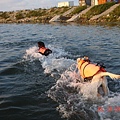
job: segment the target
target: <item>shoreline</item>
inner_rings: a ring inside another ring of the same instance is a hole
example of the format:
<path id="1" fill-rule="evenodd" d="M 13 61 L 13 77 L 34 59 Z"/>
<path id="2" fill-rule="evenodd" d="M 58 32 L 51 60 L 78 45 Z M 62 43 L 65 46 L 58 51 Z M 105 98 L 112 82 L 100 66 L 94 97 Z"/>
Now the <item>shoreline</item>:
<path id="1" fill-rule="evenodd" d="M 85 23 L 71 22 L 70 23 L 64 22 L 54 22 L 50 23 L 0 23 L 0 25 L 7 24 L 5 25 L 10 24 L 8 25 L 12 24 L 10 25 L 14 24 L 18 25 L 16 24 L 36 24 L 49 25 L 66 25 L 64 26 L 68 25 L 72 25 L 79 26 L 79 25 L 84 26 L 97 26 L 110 27 L 119 27 L 120 29 L 120 23 L 119 22 L 115 22 L 101 23 Z"/>
<path id="2" fill-rule="evenodd" d="M 112 2 L 110 2 L 105 4 L 94 6 L 87 12 L 79 16 L 73 21 L 67 22 L 69 19 L 78 14 L 79 14 L 88 8 L 90 7 L 84 6 L 76 6 L 76 8 L 72 11 L 65 15 L 64 14 L 74 8 L 72 7 L 64 7 L 58 8 L 56 7 L 48 9 L 44 9 L 30 10 L 23 10 L 7 12 L 0 12 L 0 24 L 10 24 L 14 23 L 19 24 L 19 23 L 32 24 L 40 23 L 45 24 L 51 24 L 51 22 L 49 22 L 53 17 L 58 16 L 60 17 L 54 21 L 53 22 L 65 23 L 69 24 L 73 23 L 80 24 L 97 25 L 99 24 L 112 25 L 110 24 L 120 26 L 120 4 L 119 4 Z M 111 10 L 112 11 L 108 10 L 113 7 L 113 6 L 117 5 L 117 7 Z M 103 15 L 95 19 L 91 19 L 98 16 L 101 14 Z M 105 10 L 101 10 L 102 7 Z M 103 14 L 107 11 L 110 11 L 104 14 Z"/>

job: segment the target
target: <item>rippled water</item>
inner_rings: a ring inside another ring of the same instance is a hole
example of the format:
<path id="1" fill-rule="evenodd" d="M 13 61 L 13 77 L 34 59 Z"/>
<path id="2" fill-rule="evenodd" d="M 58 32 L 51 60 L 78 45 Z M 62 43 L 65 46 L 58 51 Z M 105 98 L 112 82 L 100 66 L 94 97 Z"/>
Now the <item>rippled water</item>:
<path id="1" fill-rule="evenodd" d="M 1 24 L 0 27 L 0 120 L 22 120 L 20 119 L 29 120 L 82 120 L 104 120 L 119 120 L 120 116 L 120 80 L 112 80 L 108 77 L 108 86 L 110 90 L 110 95 L 102 100 L 94 100 L 90 99 L 89 101 L 83 98 L 78 89 L 73 86 L 68 86 L 75 81 L 76 77 L 79 77 L 79 75 L 75 73 L 76 60 L 77 58 L 85 55 L 90 57 L 91 60 L 95 62 L 103 62 L 105 65 L 107 70 L 113 73 L 120 74 L 120 28 L 118 27 L 89 26 L 75 25 L 66 25 L 58 24 L 54 25 L 30 24 Z M 49 57 L 45 57 L 36 52 L 38 48 L 37 47 L 37 41 L 42 41 L 54 52 Z M 86 90 L 90 90 L 87 87 Z M 102 110 L 98 108 L 102 108 Z"/>

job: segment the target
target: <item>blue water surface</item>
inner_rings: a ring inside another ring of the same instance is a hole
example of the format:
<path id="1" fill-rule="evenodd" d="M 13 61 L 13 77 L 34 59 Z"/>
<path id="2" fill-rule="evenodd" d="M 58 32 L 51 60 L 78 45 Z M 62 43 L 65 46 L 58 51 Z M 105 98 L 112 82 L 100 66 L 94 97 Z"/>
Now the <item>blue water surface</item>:
<path id="1" fill-rule="evenodd" d="M 113 27 L 95 26 L 87 25 L 49 24 L 0 24 L 0 120 L 49 120 L 83 120 L 87 120 L 82 114 L 82 112 L 80 116 L 76 113 L 68 117 L 63 117 L 57 108 L 60 103 L 61 105 L 63 101 L 59 102 L 59 101 L 54 100 L 54 95 L 52 99 L 49 97 L 47 92 L 55 85 L 60 76 L 67 68 L 67 67 L 73 63 L 76 63 L 76 58 L 84 56 L 89 56 L 93 62 L 101 62 L 105 65 L 107 70 L 113 73 L 120 74 L 120 27 Z M 32 53 L 30 53 L 30 56 L 26 58 L 24 56 L 29 54 L 26 51 L 30 52 L 33 47 L 37 48 L 37 41 L 43 41 L 46 45 L 46 46 L 51 48 L 53 52 L 52 58 L 37 57 L 33 56 L 31 57 Z M 110 91 L 116 94 L 120 94 L 120 84 L 119 80 L 114 81 L 108 78 L 109 86 Z M 108 118 L 111 120 L 118 120 L 120 115 L 113 112 L 111 116 L 103 115 L 102 118 L 106 119 Z M 101 116 L 95 111 L 94 113 L 86 114 L 90 117 L 89 120 L 101 119 Z M 57 71 L 56 76 L 58 77 L 53 77 L 51 74 L 55 69 Z M 48 70 L 49 67 L 50 72 L 46 73 L 45 70 Z M 115 105 L 120 107 L 120 104 L 118 103 Z M 116 97 L 115 99 L 113 95 L 113 101 L 115 101 Z M 119 96 L 118 101 L 116 102 L 120 102 Z M 70 113 L 69 109 L 67 112 Z M 52 60 L 52 64 L 50 63 Z M 65 61 L 66 63 L 62 62 Z"/>

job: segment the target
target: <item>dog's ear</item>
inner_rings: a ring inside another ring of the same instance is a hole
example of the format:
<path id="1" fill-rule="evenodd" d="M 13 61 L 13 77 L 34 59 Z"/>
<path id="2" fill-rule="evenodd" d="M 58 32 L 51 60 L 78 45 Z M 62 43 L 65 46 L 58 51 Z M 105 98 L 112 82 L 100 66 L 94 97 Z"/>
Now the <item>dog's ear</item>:
<path id="1" fill-rule="evenodd" d="M 82 58 L 77 58 L 77 63 L 79 63 L 81 59 Z"/>

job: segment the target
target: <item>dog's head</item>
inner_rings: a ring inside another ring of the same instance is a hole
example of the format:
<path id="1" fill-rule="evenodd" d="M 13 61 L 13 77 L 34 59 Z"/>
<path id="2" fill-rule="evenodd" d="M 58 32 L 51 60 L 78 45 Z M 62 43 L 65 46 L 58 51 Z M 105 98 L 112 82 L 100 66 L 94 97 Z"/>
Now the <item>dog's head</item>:
<path id="1" fill-rule="evenodd" d="M 77 65 L 81 60 L 83 58 L 77 58 Z"/>
<path id="2" fill-rule="evenodd" d="M 80 69 L 80 67 L 84 62 L 83 58 L 77 58 L 77 64 L 79 71 Z"/>
<path id="3" fill-rule="evenodd" d="M 89 58 L 85 56 L 86 57 L 81 58 L 77 58 L 77 61 L 78 69 L 80 69 L 82 64 L 86 62 L 90 63 L 88 62 L 90 62 Z"/>
<path id="4" fill-rule="evenodd" d="M 86 62 L 90 61 L 88 57 L 86 56 L 82 57 L 84 58 L 77 58 L 77 64 L 81 64 L 86 61 L 88 61 Z"/>

